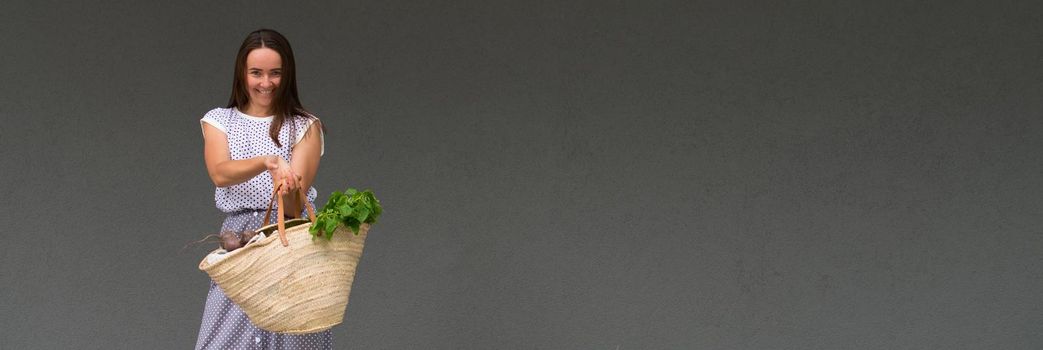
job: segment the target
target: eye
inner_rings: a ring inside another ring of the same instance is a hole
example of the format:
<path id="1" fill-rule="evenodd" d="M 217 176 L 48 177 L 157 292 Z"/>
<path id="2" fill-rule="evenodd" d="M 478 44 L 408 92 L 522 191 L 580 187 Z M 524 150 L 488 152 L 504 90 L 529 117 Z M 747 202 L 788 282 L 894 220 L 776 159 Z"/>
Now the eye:
<path id="1" fill-rule="evenodd" d="M 249 74 L 252 76 L 256 77 L 260 77 L 261 73 L 258 71 L 251 71 Z"/>
<path id="2" fill-rule="evenodd" d="M 281 71 L 275 71 L 270 74 L 273 76 L 277 76 L 275 77 L 281 76 Z"/>

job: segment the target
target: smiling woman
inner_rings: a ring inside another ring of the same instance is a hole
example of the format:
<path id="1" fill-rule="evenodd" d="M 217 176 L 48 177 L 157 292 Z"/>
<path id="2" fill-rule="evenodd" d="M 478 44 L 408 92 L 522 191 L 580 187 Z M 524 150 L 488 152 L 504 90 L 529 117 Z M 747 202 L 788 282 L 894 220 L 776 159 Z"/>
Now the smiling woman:
<path id="1" fill-rule="evenodd" d="M 204 138 L 204 155 L 207 171 L 216 187 L 215 198 L 217 207 L 227 215 L 220 232 L 242 233 L 255 230 L 263 225 L 260 213 L 265 211 L 277 185 L 283 198 L 284 210 L 291 217 L 301 217 L 303 204 L 298 201 L 300 191 L 306 191 L 306 201 L 314 203 L 317 191 L 311 187 L 323 150 L 323 126 L 316 117 L 302 107 L 297 92 L 293 54 L 288 42 L 280 33 L 262 28 L 249 34 L 241 46 L 236 59 L 232 91 L 228 106 L 211 110 L 200 120 Z M 252 324 L 239 306 L 227 298 L 223 290 L 211 281 L 195 349 L 332 349 L 331 331 L 297 335 L 274 333 L 260 329 Z"/>
<path id="2" fill-rule="evenodd" d="M 263 47 L 251 51 L 246 58 L 247 71 L 246 82 L 250 99 L 250 103 L 244 112 L 253 115 L 269 115 L 272 111 L 273 92 L 280 86 L 282 67 L 282 61 L 278 52 L 269 48 Z"/>

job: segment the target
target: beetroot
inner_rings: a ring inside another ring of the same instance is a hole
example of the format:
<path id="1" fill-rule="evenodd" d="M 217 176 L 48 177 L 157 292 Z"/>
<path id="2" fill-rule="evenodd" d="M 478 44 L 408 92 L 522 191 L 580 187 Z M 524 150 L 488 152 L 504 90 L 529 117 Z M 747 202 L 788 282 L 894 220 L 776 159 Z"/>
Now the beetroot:
<path id="1" fill-rule="evenodd" d="M 221 247 L 226 251 L 230 252 L 235 250 L 241 247 L 240 239 L 235 232 L 231 231 L 224 231 L 219 234 L 220 242 Z"/>
<path id="2" fill-rule="evenodd" d="M 241 238 L 240 239 L 240 246 L 246 246 L 249 241 L 255 236 L 257 235 L 257 231 L 245 231 L 240 234 Z"/>

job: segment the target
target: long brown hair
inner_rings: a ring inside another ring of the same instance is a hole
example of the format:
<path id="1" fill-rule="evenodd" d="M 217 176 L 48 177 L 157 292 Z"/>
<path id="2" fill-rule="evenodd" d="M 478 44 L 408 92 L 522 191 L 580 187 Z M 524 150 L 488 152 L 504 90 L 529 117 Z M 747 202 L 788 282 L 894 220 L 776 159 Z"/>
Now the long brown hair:
<path id="1" fill-rule="evenodd" d="M 269 132 L 270 136 L 277 146 L 282 147 L 278 138 L 279 132 L 286 121 L 298 118 L 307 118 L 315 116 L 303 107 L 298 96 L 294 56 L 288 40 L 282 35 L 274 30 L 268 29 L 259 29 L 251 33 L 245 38 L 240 47 L 236 58 L 232 91 L 227 108 L 235 107 L 242 111 L 249 103 L 249 94 L 247 85 L 245 81 L 246 71 L 246 58 L 252 50 L 260 48 L 268 48 L 274 50 L 280 55 L 282 62 L 280 84 L 276 89 L 273 104 L 274 117 Z M 296 123 L 291 123 L 290 141 L 296 136 Z M 325 126 L 320 123 L 321 129 L 325 132 Z"/>

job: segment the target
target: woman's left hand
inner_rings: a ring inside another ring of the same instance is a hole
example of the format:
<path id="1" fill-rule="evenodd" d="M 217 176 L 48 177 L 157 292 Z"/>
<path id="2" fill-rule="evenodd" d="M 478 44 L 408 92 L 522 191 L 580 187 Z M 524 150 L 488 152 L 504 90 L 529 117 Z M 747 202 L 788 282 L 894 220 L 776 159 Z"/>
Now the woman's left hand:
<path id="1" fill-rule="evenodd" d="M 274 155 L 265 162 L 267 168 L 273 179 L 273 186 L 280 189 L 279 194 L 284 195 L 290 193 L 300 187 L 301 176 L 295 174 L 290 164 L 281 157 L 277 155 Z"/>

